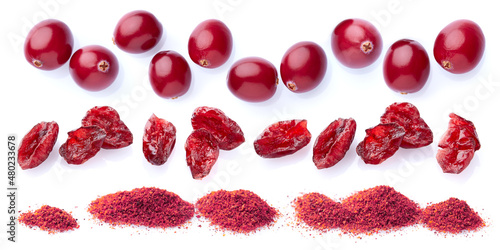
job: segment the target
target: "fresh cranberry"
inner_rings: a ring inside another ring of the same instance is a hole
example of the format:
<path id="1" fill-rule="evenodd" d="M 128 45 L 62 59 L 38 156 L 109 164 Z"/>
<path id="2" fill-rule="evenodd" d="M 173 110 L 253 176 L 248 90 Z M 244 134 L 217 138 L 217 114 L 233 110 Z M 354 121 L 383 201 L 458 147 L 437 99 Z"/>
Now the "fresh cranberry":
<path id="1" fill-rule="evenodd" d="M 90 91 L 100 91 L 110 86 L 116 80 L 119 70 L 118 60 L 112 52 L 106 48 L 98 45 L 89 45 L 81 48 L 74 53 L 70 60 L 70 73 L 75 82 L 81 87 Z"/>
<path id="2" fill-rule="evenodd" d="M 449 24 L 444 28 L 441 31 L 436 38 L 434 46 L 434 57 L 441 67 L 450 72 L 455 74 L 459 74 L 468 72 L 475 68 L 479 63 L 483 55 L 485 47 L 485 37 L 480 27 L 475 23 L 469 20 L 465 20 L 457 20 Z"/>
<path id="3" fill-rule="evenodd" d="M 125 14 L 118 22 L 114 30 L 113 37 L 113 41 L 120 49 L 129 53 L 142 53 L 151 49 L 160 42 L 163 32 L 163 28 L 161 24 L 153 14 L 149 12 L 141 10 L 137 10 Z"/>
<path id="4" fill-rule="evenodd" d="M 332 49 L 335 56 L 344 66 L 351 68 L 362 68 L 370 65 L 377 60 L 381 53 L 383 45 L 381 36 L 377 29 L 368 21 L 361 19 L 353 18 L 355 19 L 348 19 L 343 21 L 336 26 L 332 34 L 331 41 Z"/>
<path id="5" fill-rule="evenodd" d="M 388 50 L 384 59 L 383 69 L 383 73 L 386 84 L 393 90 L 404 94 L 416 92 L 423 88 L 429 76 L 430 72 L 429 58 L 427 53 L 422 45 L 416 41 L 407 39 L 403 39 L 393 43 Z"/>
<path id="6" fill-rule="evenodd" d="M 261 102 L 270 99 L 275 93 L 277 89 L 277 85 L 279 80 L 277 71 L 273 64 L 266 60 L 258 57 L 247 57 L 249 58 L 240 59 L 231 66 L 227 78 L 227 84 L 230 91 L 237 97 L 245 101 L 252 102 Z"/>
<path id="7" fill-rule="evenodd" d="M 315 88 L 320 84 L 324 77 L 326 72 L 327 60 L 325 52 L 318 44 L 311 42 L 300 42 L 295 44 L 286 51 L 281 61 L 280 70 L 282 80 L 286 87 L 293 92 L 298 93 L 302 93 L 307 92 Z"/>
<path id="8" fill-rule="evenodd" d="M 29 32 L 26 38 L 24 46 L 24 52 L 26 60 L 36 68 L 44 70 L 53 70 L 60 67 L 70 59 L 73 49 L 74 40 L 70 29 L 66 24 L 58 20 L 48 19 L 36 24 Z"/>
<path id="9" fill-rule="evenodd" d="M 192 61 L 201 66 L 207 68 L 217 68 L 226 62 L 229 58 L 232 52 L 233 42 L 231 33 L 228 27 L 221 21 L 214 19 L 210 19 L 201 23 L 194 29 L 189 38 L 188 47 L 189 55 Z"/>
<path id="10" fill-rule="evenodd" d="M 152 87 L 156 94 L 164 98 L 176 98 L 185 94 L 189 90 L 191 83 L 191 70 L 186 60 L 179 53 L 169 50 L 167 51 L 162 51 L 156 54 L 152 59 L 149 68 L 149 79 Z"/>

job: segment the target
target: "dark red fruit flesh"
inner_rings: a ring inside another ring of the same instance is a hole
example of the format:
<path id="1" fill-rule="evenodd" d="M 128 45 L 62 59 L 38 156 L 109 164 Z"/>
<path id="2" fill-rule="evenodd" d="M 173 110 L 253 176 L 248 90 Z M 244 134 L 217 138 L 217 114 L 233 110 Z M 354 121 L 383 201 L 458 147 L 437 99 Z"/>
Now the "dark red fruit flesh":
<path id="1" fill-rule="evenodd" d="M 310 91 L 318 86 L 325 76 L 327 65 L 327 60 L 325 52 L 318 44 L 311 42 L 299 42 L 290 47 L 285 53 L 282 59 L 280 67 L 280 72 L 282 80 L 286 87 L 291 91 L 297 93 L 302 93 Z"/>
<path id="2" fill-rule="evenodd" d="M 154 165 L 161 165 L 165 164 L 171 154 L 176 142 L 176 129 L 174 125 L 170 122 L 160 118 L 153 114 L 149 119 L 146 124 L 143 137 L 143 153 L 147 161 Z"/>
<path id="3" fill-rule="evenodd" d="M 189 90 L 191 83 L 191 79 L 192 77 L 190 68 L 186 60 L 177 52 L 169 50 L 170 51 L 162 51 L 156 54 L 151 60 L 149 68 L 149 81 L 155 93 L 162 98 L 177 98 L 185 94 Z"/>
<path id="4" fill-rule="evenodd" d="M 24 47 L 24 54 L 27 61 L 36 68 L 43 70 L 53 70 L 59 68 L 69 60 L 72 54 L 74 42 L 72 32 L 66 24 L 58 20 L 53 19 L 49 19 L 40 22 L 33 27 L 29 32 L 25 40 Z"/>
<path id="5" fill-rule="evenodd" d="M 59 126 L 56 122 L 52 121 L 53 122 L 41 122 L 37 124 L 25 135 L 21 141 L 18 151 L 18 163 L 22 170 L 35 168 L 41 164 L 47 159 L 53 148 L 57 140 L 59 130 Z"/>
<path id="6" fill-rule="evenodd" d="M 385 56 L 383 66 L 383 71 L 384 79 L 388 87 L 394 91 L 404 94 L 413 93 L 417 92 L 423 88 L 427 81 L 430 73 L 430 65 L 428 55 L 423 46 L 419 43 L 413 40 L 406 39 L 402 39 L 391 45 Z"/>
<path id="7" fill-rule="evenodd" d="M 455 74 L 460 74 L 468 72 L 475 68 L 479 63 L 484 53 L 485 47 L 485 37 L 479 25 L 472 21 L 463 19 L 454 21 L 441 30 L 435 41 L 433 50 L 435 59 L 443 69 Z"/>
<path id="8" fill-rule="evenodd" d="M 206 68 L 217 68 L 224 64 L 229 58 L 231 54 L 233 46 L 233 42 L 232 35 L 228 27 L 221 21 L 214 19 L 209 19 L 201 23 L 194 29 L 189 38 L 188 47 L 189 56 L 194 63 Z"/>
<path id="9" fill-rule="evenodd" d="M 133 136 L 131 132 L 121 119 L 117 111 L 111 107 L 107 106 L 97 106 L 87 111 L 86 116 L 82 120 L 82 125 L 83 127 L 95 125 L 100 127 L 105 130 L 106 134 L 105 140 L 102 145 L 102 148 L 107 149 L 116 149 L 125 147 L 130 145 L 133 141 Z"/>
<path id="10" fill-rule="evenodd" d="M 66 142 L 59 147 L 59 153 L 64 159 L 68 164 L 73 164 L 78 165 L 84 163 L 97 154 L 100 150 L 104 141 L 106 134 L 105 130 L 97 126 L 89 126 L 87 127 L 81 127 L 76 130 L 68 132 L 68 138 Z"/>
<path id="11" fill-rule="evenodd" d="M 72 56 L 70 60 L 70 74 L 75 82 L 84 89 L 90 91 L 100 91 L 105 89 L 111 85 L 116 79 L 118 75 L 119 69 L 118 59 L 116 57 L 111 51 L 104 47 L 97 45 L 91 45 L 78 49 Z"/>
<path id="12" fill-rule="evenodd" d="M 208 131 L 204 129 L 199 129 L 193 131 L 188 137 L 185 144 L 186 156 L 187 165 L 190 169 L 193 179 L 202 179 L 208 175 L 215 164 L 218 158 L 219 154 L 219 148 L 217 139 Z"/>
<path id="13" fill-rule="evenodd" d="M 202 128 L 208 131 L 217 139 L 218 143 L 220 149 L 225 150 L 231 150 L 237 147 L 242 144 L 245 140 L 244 135 L 239 125 L 234 121 L 227 116 L 226 116 L 224 112 L 219 109 L 210 107 L 203 106 L 195 109 L 192 116 L 191 120 L 192 126 L 194 130 L 202 129 Z"/>
<path id="14" fill-rule="evenodd" d="M 233 94 L 240 99 L 249 102 L 260 102 L 268 100 L 275 94 L 279 80 L 277 71 L 273 64 L 264 59 L 256 57 L 247 57 L 249 58 L 240 59 L 231 66 L 227 78 L 227 85 L 232 94 Z"/>
<path id="15" fill-rule="evenodd" d="M 254 142 L 254 147 L 257 154 L 264 158 L 277 158 L 293 154 L 307 145 L 311 139 L 311 134 L 307 128 L 307 121 L 295 119 L 295 120 L 280 121 L 269 126 L 260 134 Z"/>
<path id="16" fill-rule="evenodd" d="M 475 127 L 473 123 L 451 112 L 450 117 L 450 121 L 447 130 L 440 140 L 438 146 L 440 148 L 436 156 L 438 162 L 444 173 L 451 173 L 458 174 L 467 168 L 473 158 L 475 151 L 479 150 L 481 146 L 478 137 Z"/>
<path id="17" fill-rule="evenodd" d="M 161 39 L 163 32 L 163 27 L 156 17 L 152 13 L 142 10 L 136 10 L 126 14 L 120 19 L 115 27 L 113 34 L 113 41 L 120 49 L 129 53 L 135 53 L 133 54 L 142 53 L 148 51 L 158 44 Z"/>
<path id="18" fill-rule="evenodd" d="M 380 121 L 382 123 L 389 123 L 393 122 L 397 123 L 405 129 L 405 134 L 402 141 L 400 146 L 403 148 L 417 148 L 427 146 L 433 142 L 433 134 L 430 128 L 426 123 L 420 116 L 418 109 L 412 104 L 405 102 L 395 103 L 386 108 L 385 113 L 381 116 Z"/>
<path id="19" fill-rule="evenodd" d="M 376 61 L 382 52 L 383 44 L 381 35 L 375 27 L 368 21 L 361 19 L 353 18 L 355 19 L 348 19 L 343 21 L 336 26 L 332 34 L 331 41 L 331 45 L 333 53 L 338 60 L 345 66 L 351 68 L 361 68 L 369 66 Z"/>
<path id="20" fill-rule="evenodd" d="M 317 168 L 320 169 L 328 168 L 333 166 L 343 159 L 350 147 L 354 138 L 356 129 L 356 122 L 353 118 L 345 119 L 340 118 L 329 124 L 327 128 L 320 133 L 315 142 L 313 148 L 313 161 Z"/>
<path id="21" fill-rule="evenodd" d="M 374 127 L 370 128 L 366 130 L 366 135 L 363 141 L 359 143 L 356 149 L 357 153 L 365 163 L 370 164 L 379 164 L 383 162 L 395 154 L 400 147 L 405 131 L 403 127 L 396 123 L 386 123 L 384 124 L 380 124 Z"/>

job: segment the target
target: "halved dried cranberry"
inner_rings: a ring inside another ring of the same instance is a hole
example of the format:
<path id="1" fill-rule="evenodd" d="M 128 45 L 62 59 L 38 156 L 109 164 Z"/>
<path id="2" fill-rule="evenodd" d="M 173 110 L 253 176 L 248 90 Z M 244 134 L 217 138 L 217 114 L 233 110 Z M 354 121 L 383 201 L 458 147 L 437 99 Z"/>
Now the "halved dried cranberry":
<path id="1" fill-rule="evenodd" d="M 280 121 L 269 126 L 260 134 L 254 142 L 254 147 L 257 154 L 262 157 L 267 158 L 277 158 L 292 154 L 306 146 L 311 141 L 311 134 L 307 128 L 307 121 L 296 119 L 294 120 Z"/>
<path id="2" fill-rule="evenodd" d="M 100 150 L 102 146 L 106 136 L 106 131 L 98 126 L 88 126 L 86 127 L 81 127 L 76 130 L 68 132 L 68 138 L 66 142 L 62 144 L 59 150 L 60 155 L 63 157 L 68 164 L 82 164 L 88 160 L 96 155 Z"/>
<path id="3" fill-rule="evenodd" d="M 185 144 L 186 156 L 186 161 L 191 171 L 193 179 L 201 179 L 207 176 L 210 172 L 215 163 L 218 158 L 219 154 L 219 148 L 217 139 L 206 129 L 199 129 L 193 131 L 188 137 Z"/>
<path id="4" fill-rule="evenodd" d="M 400 146 L 403 148 L 417 148 L 429 145 L 433 142 L 433 134 L 431 130 L 424 120 L 420 116 L 418 109 L 414 105 L 407 102 L 402 102 L 400 103 L 395 103 L 386 108 L 385 113 L 381 116 L 380 121 L 382 123 L 387 123 L 396 122 L 405 129 L 405 134 L 402 141 Z"/>
<path id="5" fill-rule="evenodd" d="M 195 130 L 203 128 L 207 130 L 217 139 L 219 144 L 219 148 L 223 150 L 231 150 L 237 147 L 242 144 L 245 140 L 244 135 L 239 125 L 234 121 L 225 115 L 220 109 L 209 107 L 204 106 L 196 108 L 192 116 L 191 120 L 193 129 Z"/>
<path id="6" fill-rule="evenodd" d="M 56 122 L 52 121 L 53 122 L 41 122 L 37 124 L 25 135 L 21 141 L 18 152 L 18 162 L 21 169 L 29 169 L 34 168 L 38 166 L 46 160 L 51 152 L 57 140 L 59 130 L 59 126 Z"/>
<path id="7" fill-rule="evenodd" d="M 387 123 L 383 124 L 380 124 L 374 127 L 370 128 L 366 130 L 366 136 L 363 141 L 359 143 L 356 149 L 357 154 L 361 157 L 364 162 L 368 164 L 379 164 L 381 163 L 393 155 L 399 148 L 405 133 L 405 129 L 397 123 Z"/>
<path id="8" fill-rule="evenodd" d="M 166 162 L 170 155 L 174 147 L 176 140 L 176 129 L 174 125 L 168 121 L 160 118 L 153 114 L 149 119 L 146 124 L 144 133 L 143 138 L 143 152 L 145 157 L 147 161 L 154 165 L 162 165 Z"/>
<path id="9" fill-rule="evenodd" d="M 107 106 L 97 106 L 87 111 L 86 116 L 82 120 L 82 126 L 90 126 L 95 125 L 100 127 L 106 131 L 106 137 L 102 146 L 102 148 L 107 149 L 116 149 L 128 146 L 133 143 L 133 136 L 131 132 L 121 119 L 117 111 L 111 107 Z"/>
<path id="10" fill-rule="evenodd" d="M 318 169 L 322 169 L 331 167 L 338 163 L 343 158 L 350 147 L 355 135 L 356 128 L 356 124 L 355 120 L 351 118 L 347 119 L 340 118 L 330 123 L 328 127 L 320 133 L 315 142 L 313 149 L 313 161 Z"/>
<path id="11" fill-rule="evenodd" d="M 451 112 L 448 128 L 447 130 L 440 140 L 438 146 L 440 148 L 436 156 L 438 162 L 444 173 L 451 173 L 460 174 L 470 163 L 476 150 L 479 150 L 481 146 L 478 137 L 475 127 L 473 123 Z"/>

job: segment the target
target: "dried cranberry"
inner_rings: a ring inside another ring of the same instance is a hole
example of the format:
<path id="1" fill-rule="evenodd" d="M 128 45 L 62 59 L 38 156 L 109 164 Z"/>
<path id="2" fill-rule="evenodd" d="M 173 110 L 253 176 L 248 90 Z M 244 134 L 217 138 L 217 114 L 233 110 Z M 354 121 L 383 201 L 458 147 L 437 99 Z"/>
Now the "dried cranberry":
<path id="1" fill-rule="evenodd" d="M 163 119 L 159 118 L 153 114 L 149 119 L 146 124 L 144 133 L 143 138 L 143 152 L 145 157 L 147 161 L 154 165 L 162 165 L 166 162 L 170 155 L 174 147 L 176 140 L 176 130 L 175 126 L 171 123 Z"/>
<path id="2" fill-rule="evenodd" d="M 368 164 L 379 164 L 381 163 L 393 155 L 399 148 L 405 133 L 405 129 L 397 123 L 387 123 L 383 124 L 380 124 L 374 127 L 370 128 L 366 130 L 366 136 L 363 141 L 359 143 L 356 149 L 357 154 L 361 157 L 364 162 Z"/>
<path id="3" fill-rule="evenodd" d="M 412 104 L 405 102 L 400 103 L 395 103 L 386 108 L 385 112 L 380 119 L 381 123 L 388 123 L 395 122 L 404 127 L 405 131 L 406 131 L 400 146 L 403 148 L 417 148 L 429 145 L 433 142 L 433 134 L 431 130 L 424 120 L 420 116 L 418 109 Z"/>
<path id="4" fill-rule="evenodd" d="M 186 156 L 186 161 L 191 171 L 193 179 L 201 179 L 205 177 L 209 174 L 219 155 L 219 148 L 217 139 L 206 129 L 199 129 L 193 131 L 188 137 L 185 144 Z"/>
<path id="5" fill-rule="evenodd" d="M 339 118 L 333 122 L 324 130 L 320 133 L 315 142 L 313 149 L 313 161 L 318 169 L 322 169 L 331 167 L 338 163 L 343 158 L 350 147 L 355 135 L 356 127 L 356 122 L 353 118 L 345 119 Z"/>
<path id="6" fill-rule="evenodd" d="M 128 128 L 123 122 L 120 117 L 117 111 L 111 107 L 107 106 L 97 106 L 87 111 L 86 116 L 82 120 L 82 126 L 87 126 L 96 125 L 102 128 L 106 131 L 106 137 L 102 146 L 102 148 L 107 149 L 115 149 L 125 147 L 130 145 L 133 141 L 133 136 L 131 132 Z"/>
<path id="7" fill-rule="evenodd" d="M 262 157 L 267 158 L 277 158 L 292 154 L 296 152 L 307 145 L 311 139 L 311 134 L 307 128 L 307 121 L 296 119 L 294 120 L 280 121 L 269 126 L 260 134 L 254 142 L 254 147 L 257 154 Z"/>
<path id="8" fill-rule="evenodd" d="M 193 129 L 195 130 L 203 128 L 207 130 L 217 139 L 220 149 L 225 150 L 231 150 L 237 147 L 242 144 L 245 140 L 244 135 L 239 125 L 234 121 L 225 115 L 220 109 L 209 107 L 204 106 L 196 108 L 192 116 L 191 120 Z"/>
<path id="9" fill-rule="evenodd" d="M 481 146 L 473 123 L 451 112 L 448 128 L 447 130 L 440 140 L 438 146 L 442 149 L 439 149 L 436 158 L 444 173 L 451 173 L 460 174 L 470 163 L 476 150 L 479 150 Z"/>
<path id="10" fill-rule="evenodd" d="M 18 152 L 18 162 L 21 169 L 29 169 L 34 168 L 38 166 L 46 160 L 51 152 L 57 140 L 59 130 L 59 126 L 56 122 L 52 121 L 53 122 L 41 122 L 35 125 L 23 138 L 20 144 Z"/>
<path id="11" fill-rule="evenodd" d="M 82 164 L 88 160 L 96 155 L 100 150 L 102 146 L 106 136 L 106 131 L 98 126 L 88 126 L 86 127 L 81 127 L 76 130 L 68 132 L 68 138 L 66 142 L 62 144 L 59 150 L 60 155 L 63 157 L 68 164 Z"/>

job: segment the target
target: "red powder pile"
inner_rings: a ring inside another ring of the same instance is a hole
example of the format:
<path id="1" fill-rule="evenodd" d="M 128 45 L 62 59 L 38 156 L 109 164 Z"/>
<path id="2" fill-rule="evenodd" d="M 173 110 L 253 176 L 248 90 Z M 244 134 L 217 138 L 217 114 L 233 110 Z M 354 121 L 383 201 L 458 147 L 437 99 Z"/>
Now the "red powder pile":
<path id="1" fill-rule="evenodd" d="M 190 220 L 194 215 L 194 205 L 181 199 L 177 194 L 161 189 L 152 187 L 150 188 L 143 187 L 134 189 L 130 191 L 122 191 L 103 196 L 91 202 L 87 210 L 97 219 L 113 225 L 135 225 L 156 228 L 166 228 L 179 226 Z"/>
<path id="2" fill-rule="evenodd" d="M 427 206 L 423 211 L 422 219 L 421 220 L 424 225 L 430 229 L 438 232 L 449 233 L 459 233 L 463 231 L 473 231 L 482 227 L 486 224 L 477 213 L 470 208 L 466 202 L 455 198 L 451 198 L 445 201 Z"/>
<path id="3" fill-rule="evenodd" d="M 305 223 L 315 229 L 324 231 L 326 230 L 343 227 L 350 222 L 352 215 L 349 211 L 344 208 L 341 203 L 337 202 L 322 194 L 314 192 L 305 194 L 297 198 L 292 202 L 295 209 L 297 218 Z"/>
<path id="4" fill-rule="evenodd" d="M 396 191 L 392 187 L 386 186 L 378 186 L 357 192 L 342 201 L 342 206 L 354 215 L 350 223 L 346 225 L 343 229 L 353 233 L 362 233 L 369 234 L 387 230 L 396 229 L 412 225 L 418 223 L 421 211 L 417 204 L 402 194 Z"/>
<path id="5" fill-rule="evenodd" d="M 63 232 L 79 228 L 77 221 L 71 214 L 59 208 L 53 207 L 47 205 L 43 205 L 42 207 L 34 211 L 30 211 L 20 214 L 18 219 L 20 223 L 25 225 L 31 228 L 37 227 L 52 234 L 59 232 Z"/>
<path id="6" fill-rule="evenodd" d="M 278 214 L 277 210 L 266 203 L 262 198 L 250 191 L 244 190 L 227 191 L 223 190 L 219 190 L 210 193 L 199 199 L 196 204 L 196 208 L 201 215 L 210 220 L 212 225 L 216 225 L 222 229 L 228 230 L 239 233 L 250 233 L 262 227 L 267 226 L 274 222 Z"/>

